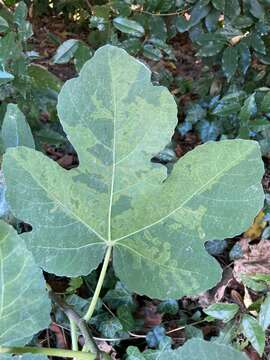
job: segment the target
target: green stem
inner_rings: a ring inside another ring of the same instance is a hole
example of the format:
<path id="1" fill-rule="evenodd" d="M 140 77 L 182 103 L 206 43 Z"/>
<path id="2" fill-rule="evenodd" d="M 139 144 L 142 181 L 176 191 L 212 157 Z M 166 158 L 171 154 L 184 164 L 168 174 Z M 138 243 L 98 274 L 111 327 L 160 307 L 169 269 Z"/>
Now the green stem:
<path id="1" fill-rule="evenodd" d="M 69 318 L 70 326 L 71 338 L 72 346 L 72 350 L 74 351 L 78 351 L 78 342 L 77 327 L 75 321 L 71 318 Z"/>
<path id="2" fill-rule="evenodd" d="M 108 246 L 105 256 L 103 264 L 99 278 L 93 297 L 88 309 L 88 310 L 84 317 L 84 320 L 88 322 L 91 318 L 96 307 L 97 302 L 99 298 L 100 292 L 105 278 L 106 272 L 108 267 L 111 254 L 112 250 L 112 246 Z"/>
<path id="3" fill-rule="evenodd" d="M 74 358 L 74 357 L 78 360 L 94 360 L 96 359 L 96 355 L 94 354 L 77 351 L 73 351 L 64 349 L 44 348 L 32 347 L 0 347 L 0 353 L 3 353 L 19 355 L 27 353 L 43 355 L 58 357 L 67 358 Z"/>

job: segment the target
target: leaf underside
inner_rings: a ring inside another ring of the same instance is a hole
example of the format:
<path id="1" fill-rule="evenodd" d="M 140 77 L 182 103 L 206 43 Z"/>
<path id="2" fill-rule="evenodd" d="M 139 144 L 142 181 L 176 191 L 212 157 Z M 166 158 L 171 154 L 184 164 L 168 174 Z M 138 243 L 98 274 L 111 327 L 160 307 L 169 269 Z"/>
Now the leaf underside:
<path id="1" fill-rule="evenodd" d="M 119 278 L 134 292 L 158 298 L 178 298 L 183 295 L 198 293 L 216 284 L 219 279 L 221 270 L 214 259 L 204 249 L 204 241 L 231 237 L 246 230 L 263 203 L 263 192 L 260 181 L 264 170 L 256 142 L 241 140 L 214 142 L 199 146 L 181 159 L 175 166 L 172 174 L 166 180 L 166 167 L 149 162 L 151 158 L 168 143 L 177 122 L 177 108 L 173 98 L 165 87 L 151 85 L 151 73 L 144 65 L 130 56 L 122 49 L 107 45 L 96 51 L 95 56 L 86 63 L 78 78 L 67 81 L 59 94 L 58 113 L 65 132 L 78 153 L 80 164 L 78 168 L 67 171 L 37 151 L 22 147 L 8 150 L 4 157 L 4 172 L 7 184 L 7 197 L 15 216 L 33 225 L 33 231 L 23 235 L 36 260 L 45 270 L 59 275 L 76 276 L 90 273 L 102 260 L 107 247 L 112 245 L 114 268 Z"/>
<path id="2" fill-rule="evenodd" d="M 48 326 L 50 322 L 50 304 L 45 289 L 45 283 L 41 271 L 35 263 L 32 255 L 26 248 L 23 239 L 19 237 L 13 228 L 0 220 L 0 346 L 19 346 L 24 345 L 31 339 L 34 334 Z"/>

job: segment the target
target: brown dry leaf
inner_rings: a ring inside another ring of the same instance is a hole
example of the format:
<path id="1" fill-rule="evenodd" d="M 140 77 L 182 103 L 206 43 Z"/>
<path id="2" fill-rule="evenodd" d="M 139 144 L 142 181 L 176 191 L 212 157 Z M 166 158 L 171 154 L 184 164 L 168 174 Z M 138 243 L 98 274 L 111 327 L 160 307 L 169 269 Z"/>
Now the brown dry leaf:
<path id="1" fill-rule="evenodd" d="M 208 306 L 217 302 L 220 302 L 223 298 L 226 290 L 233 282 L 237 283 L 236 282 L 233 276 L 231 268 L 226 268 L 223 272 L 221 281 L 213 288 L 207 291 L 200 295 L 198 300 L 200 305 L 204 308 Z"/>
<path id="2" fill-rule="evenodd" d="M 253 274 L 257 273 L 266 274 L 270 274 L 270 240 L 261 240 L 258 244 L 252 245 L 249 244 L 247 239 L 243 238 L 240 242 L 240 244 L 244 253 L 244 256 L 234 262 L 234 275 L 237 280 L 240 281 L 240 273 L 249 274 Z"/>
<path id="3" fill-rule="evenodd" d="M 262 211 L 260 211 L 260 212 L 255 219 L 253 225 L 245 232 L 244 236 L 252 240 L 259 238 L 263 230 L 266 226 L 267 225 L 266 221 L 263 220 L 265 215 L 266 214 Z"/>

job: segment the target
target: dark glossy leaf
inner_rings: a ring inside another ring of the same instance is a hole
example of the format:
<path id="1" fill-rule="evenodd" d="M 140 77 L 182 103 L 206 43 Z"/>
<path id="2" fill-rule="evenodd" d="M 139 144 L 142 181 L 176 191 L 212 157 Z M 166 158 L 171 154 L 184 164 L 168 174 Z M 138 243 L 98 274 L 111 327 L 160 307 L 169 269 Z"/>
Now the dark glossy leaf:
<path id="1" fill-rule="evenodd" d="M 220 11 L 224 11 L 225 7 L 225 0 L 212 0 L 212 3 L 215 8 Z"/>
<path id="2" fill-rule="evenodd" d="M 145 44 L 143 47 L 143 55 L 147 58 L 151 60 L 158 61 L 162 58 L 162 52 L 156 47 L 151 44 Z"/>
<path id="3" fill-rule="evenodd" d="M 235 28 L 240 29 L 244 29 L 250 27 L 254 22 L 252 18 L 244 15 L 240 15 L 233 20 L 232 24 Z"/>
<path id="4" fill-rule="evenodd" d="M 250 43 L 254 50 L 257 52 L 265 55 L 266 54 L 266 50 L 264 42 L 261 37 L 256 34 L 253 34 L 250 39 Z"/>
<path id="5" fill-rule="evenodd" d="M 220 134 L 220 129 L 216 123 L 214 122 L 210 122 L 206 120 L 202 120 L 197 124 L 196 128 L 202 141 L 204 142 L 211 141 L 215 141 Z"/>
<path id="6" fill-rule="evenodd" d="M 263 7 L 259 1 L 260 0 L 249 0 L 249 6 L 250 6 L 249 10 L 251 14 L 255 17 L 259 19 L 263 19 L 265 15 L 265 12 Z"/>
<path id="7" fill-rule="evenodd" d="M 239 114 L 239 118 L 242 124 L 246 123 L 252 117 L 257 113 L 257 106 L 255 98 L 255 93 L 253 93 L 245 100 L 244 105 L 243 105 Z"/>
<path id="8" fill-rule="evenodd" d="M 188 22 L 189 23 L 188 27 L 189 29 L 194 26 L 198 24 L 201 20 L 207 16 L 211 9 L 211 7 L 206 3 L 209 3 L 209 1 L 205 1 L 199 0 L 193 8 L 190 14 L 190 18 Z"/>
<path id="9" fill-rule="evenodd" d="M 173 299 L 169 299 L 160 303 L 157 308 L 158 312 L 168 314 L 175 315 L 178 313 L 179 309 L 178 301 Z"/>
<path id="10" fill-rule="evenodd" d="M 266 113 L 270 112 L 270 92 L 267 92 L 264 97 L 261 104 L 260 109 L 261 111 Z"/>
<path id="11" fill-rule="evenodd" d="M 243 333 L 256 351 L 258 352 L 260 356 L 262 355 L 264 350 L 265 344 L 265 334 L 264 330 L 257 320 L 253 317 L 250 315 L 245 314 L 242 319 L 241 324 L 241 325 Z"/>
<path id="12" fill-rule="evenodd" d="M 109 290 L 103 299 L 103 300 L 110 308 L 115 309 L 118 307 L 122 305 L 126 305 L 133 306 L 133 299 L 131 293 L 120 283 L 122 282 L 117 282 L 115 289 Z"/>
<path id="13" fill-rule="evenodd" d="M 239 5 L 239 0 L 228 0 L 230 1 L 225 0 L 225 9 L 224 13 L 225 17 L 228 17 L 229 19 L 233 19 L 240 15 L 241 11 L 240 4 Z"/>
<path id="14" fill-rule="evenodd" d="M 133 20 L 130 20 L 126 18 L 120 16 L 113 19 L 113 24 L 115 27 L 117 29 L 122 32 L 136 37 L 143 37 L 145 32 L 143 26 L 141 25 L 137 22 Z"/>
<path id="15" fill-rule="evenodd" d="M 211 305 L 207 308 L 203 310 L 206 314 L 216 319 L 221 320 L 224 322 L 228 322 L 233 319 L 238 312 L 240 307 L 236 304 L 217 303 L 212 305 Z"/>
<path id="16" fill-rule="evenodd" d="M 6 32 L 4 31 L 8 30 L 9 26 L 7 21 L 1 16 L 0 17 L 0 32 Z"/>
<path id="17" fill-rule="evenodd" d="M 186 116 L 185 121 L 191 123 L 191 124 L 195 124 L 200 120 L 204 119 L 206 115 L 206 110 L 202 108 L 199 104 L 195 104 L 191 105 L 187 112 Z"/>
<path id="18" fill-rule="evenodd" d="M 239 55 L 237 49 L 234 47 L 229 47 L 224 50 L 224 51 L 222 59 L 222 68 L 224 73 L 227 78 L 228 82 L 231 80 L 235 73 L 237 69 L 238 65 Z"/>
<path id="19" fill-rule="evenodd" d="M 220 15 L 220 11 L 216 10 L 217 9 L 212 9 L 206 17 L 205 19 L 205 23 L 207 30 L 211 32 L 216 30 L 217 28 L 218 22 Z"/>
<path id="20" fill-rule="evenodd" d="M 237 47 L 239 54 L 239 66 L 244 76 L 245 75 L 246 75 L 248 69 L 249 69 L 251 62 L 251 54 L 248 46 L 244 44 L 241 43 L 237 45 Z"/>
<path id="21" fill-rule="evenodd" d="M 131 331 L 136 327 L 136 323 L 134 318 L 133 317 L 130 306 L 126 305 L 122 305 L 118 307 L 116 313 L 118 318 L 122 325 L 124 331 Z"/>
<path id="22" fill-rule="evenodd" d="M 146 340 L 147 343 L 150 348 L 156 348 L 158 347 L 160 342 L 163 341 L 166 336 L 166 332 L 164 327 L 162 326 L 155 326 L 152 330 L 147 333 Z"/>
<path id="23" fill-rule="evenodd" d="M 161 40 L 166 41 L 167 37 L 167 29 L 166 24 L 163 18 L 161 17 L 155 16 L 151 16 L 148 22 L 149 32 L 150 30 L 150 36 L 155 37 Z"/>
<path id="24" fill-rule="evenodd" d="M 227 248 L 228 244 L 226 240 L 212 240 L 205 243 L 205 247 L 209 254 L 213 256 L 217 256 L 219 255 Z"/>
<path id="25" fill-rule="evenodd" d="M 74 62 L 76 69 L 77 72 L 80 72 L 85 62 L 90 59 L 93 55 L 93 50 L 91 49 L 86 45 L 80 42 L 78 47 L 75 53 L 74 54 Z"/>
<path id="26" fill-rule="evenodd" d="M 69 39 L 62 43 L 58 49 L 57 49 L 56 53 L 53 58 L 53 62 L 56 64 L 64 64 L 69 62 L 73 57 L 79 46 L 79 40 L 75 39 Z"/>

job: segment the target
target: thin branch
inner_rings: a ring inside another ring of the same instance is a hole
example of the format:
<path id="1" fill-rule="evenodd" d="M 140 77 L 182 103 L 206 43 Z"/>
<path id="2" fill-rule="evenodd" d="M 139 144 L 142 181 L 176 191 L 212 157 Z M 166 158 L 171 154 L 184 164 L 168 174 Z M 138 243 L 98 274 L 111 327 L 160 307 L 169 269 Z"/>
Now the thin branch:
<path id="1" fill-rule="evenodd" d="M 86 3 L 91 13 L 92 15 L 93 13 L 93 8 L 89 0 L 85 0 Z"/>

